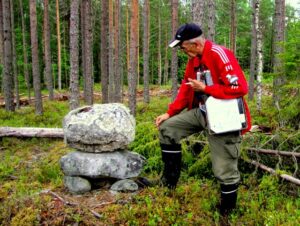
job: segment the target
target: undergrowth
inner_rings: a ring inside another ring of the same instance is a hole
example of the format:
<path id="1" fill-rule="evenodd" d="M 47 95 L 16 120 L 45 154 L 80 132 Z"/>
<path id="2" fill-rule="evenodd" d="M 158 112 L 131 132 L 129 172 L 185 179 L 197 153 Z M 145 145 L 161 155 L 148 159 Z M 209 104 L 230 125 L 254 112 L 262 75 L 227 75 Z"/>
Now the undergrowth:
<path id="1" fill-rule="evenodd" d="M 0 150 L 0 225 L 152 225 L 219 225 L 220 217 L 216 207 L 219 201 L 219 186 L 212 173 L 208 145 L 204 143 L 206 139 L 203 133 L 198 133 L 182 141 L 183 161 L 183 168 L 178 187 L 172 192 L 160 187 L 145 188 L 134 194 L 129 195 L 121 194 L 114 196 L 117 201 L 101 206 L 86 204 L 83 200 L 91 198 L 100 203 L 104 193 L 100 190 L 80 196 L 71 195 L 63 186 L 63 176 L 59 164 L 59 159 L 71 150 L 65 146 L 62 140 L 35 138 L 20 139 L 14 138 L 2 138 Z M 240 169 L 242 174 L 243 182 L 239 189 L 238 206 L 235 212 L 231 214 L 229 220 L 232 225 L 300 225 L 300 207 L 299 188 L 276 177 L 264 172 L 244 161 L 240 161 Z M 300 139 L 299 132 L 291 127 L 277 130 L 276 115 L 270 108 L 266 107 L 264 114 L 252 110 L 253 123 L 272 128 L 269 133 L 248 133 L 243 139 L 242 159 L 254 159 L 273 168 L 299 177 L 298 162 L 291 158 L 282 158 L 259 155 L 246 151 L 247 147 L 252 147 L 290 151 L 294 150 L 300 146 Z M 158 178 L 163 166 L 161 160 L 157 129 L 154 123 L 155 117 L 166 111 L 169 98 L 165 97 L 152 98 L 150 105 L 138 103 L 136 119 L 137 123 L 135 140 L 129 145 L 129 149 L 139 153 L 146 157 L 147 163 L 144 168 L 143 176 L 150 178 Z M 8 113 L 0 108 L 0 116 L 1 126 L 61 127 L 62 119 L 68 111 L 68 104 L 64 102 L 49 102 L 44 103 L 45 111 L 44 116 L 35 116 L 33 107 L 24 107 L 14 113 Z M 45 192 L 50 190 L 59 194 L 66 200 L 81 198 L 76 205 L 67 204 Z M 272 101 L 266 97 L 263 104 L 270 106 Z M 99 213 L 96 218 L 92 211 Z M 251 103 L 250 107 L 254 109 Z"/>

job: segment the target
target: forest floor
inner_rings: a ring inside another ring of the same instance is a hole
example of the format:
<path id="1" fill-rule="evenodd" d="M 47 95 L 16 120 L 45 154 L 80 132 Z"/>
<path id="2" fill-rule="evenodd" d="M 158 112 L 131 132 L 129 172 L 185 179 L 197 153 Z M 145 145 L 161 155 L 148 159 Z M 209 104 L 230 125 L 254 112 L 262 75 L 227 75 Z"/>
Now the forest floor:
<path id="1" fill-rule="evenodd" d="M 220 225 L 221 219 L 216 207 L 219 201 L 219 186 L 212 173 L 209 158 L 209 152 L 206 146 L 198 153 L 191 154 L 195 144 L 193 138 L 183 143 L 183 171 L 177 188 L 173 191 L 160 187 L 141 188 L 135 193 L 114 193 L 109 190 L 109 183 L 102 187 L 98 187 L 87 193 L 79 195 L 70 193 L 63 185 L 63 175 L 59 165 L 59 158 L 73 150 L 65 145 L 63 141 L 58 139 L 36 138 L 21 139 L 8 137 L 0 139 L 0 225 L 171 225 Z M 230 225 L 300 225 L 300 192 L 299 187 L 263 172 L 242 160 L 240 166 L 243 182 L 239 189 L 238 208 L 229 218 Z M 169 90 L 157 88 L 152 88 L 150 92 L 152 97 L 150 105 L 146 105 L 140 102 L 137 109 L 137 125 L 135 142 L 128 148 L 145 156 L 149 161 L 142 175 L 148 178 L 157 178 L 162 166 L 156 128 L 153 122 L 154 118 L 165 111 L 171 95 Z M 62 118 L 68 111 L 68 100 L 56 100 L 52 102 L 45 100 L 45 111 L 43 116 L 34 116 L 34 106 L 23 107 L 14 113 L 7 113 L 0 108 L 0 116 L 1 126 L 61 127 Z M 300 135 L 286 128 L 283 134 L 274 134 L 274 128 L 265 135 L 261 132 L 251 133 L 244 138 L 244 145 L 253 147 L 257 145 L 272 149 L 279 146 L 283 150 L 291 150 L 300 145 Z M 274 168 L 279 167 L 280 172 L 291 172 L 300 175 L 296 168 L 300 165 L 291 158 L 286 159 L 276 157 L 272 159 L 252 153 L 253 157 L 262 162 L 267 162 Z M 254 123 L 266 127 L 273 123 L 273 117 L 266 113 L 258 115 L 253 110 Z M 250 156 L 243 150 L 242 159 L 246 159 Z M 138 99 L 142 100 L 143 96 L 142 92 L 138 91 Z M 95 94 L 96 98 L 101 94 Z"/>

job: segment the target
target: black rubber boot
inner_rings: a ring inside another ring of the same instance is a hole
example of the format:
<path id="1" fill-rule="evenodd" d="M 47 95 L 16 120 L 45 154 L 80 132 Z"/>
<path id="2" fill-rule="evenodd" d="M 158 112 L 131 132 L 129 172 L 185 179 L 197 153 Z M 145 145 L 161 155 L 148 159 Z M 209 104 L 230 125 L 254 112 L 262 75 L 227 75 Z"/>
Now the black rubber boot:
<path id="1" fill-rule="evenodd" d="M 221 184 L 221 197 L 220 210 L 220 214 L 223 216 L 228 216 L 236 207 L 237 198 L 238 184 L 231 184 L 229 185 Z"/>
<path id="2" fill-rule="evenodd" d="M 165 145 L 161 144 L 162 152 L 162 160 L 164 163 L 164 167 L 163 174 L 161 178 L 161 181 L 163 185 L 168 187 L 170 189 L 175 189 L 180 176 L 181 166 L 181 162 L 182 156 L 181 149 L 180 145 Z"/>

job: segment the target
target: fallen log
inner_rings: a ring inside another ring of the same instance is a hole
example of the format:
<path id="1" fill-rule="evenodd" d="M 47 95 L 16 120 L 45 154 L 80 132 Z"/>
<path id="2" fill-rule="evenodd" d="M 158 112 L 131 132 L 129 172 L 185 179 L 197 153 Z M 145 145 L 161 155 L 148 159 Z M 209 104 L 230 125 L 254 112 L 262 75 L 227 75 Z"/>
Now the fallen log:
<path id="1" fill-rule="evenodd" d="M 300 180 L 294 177 L 287 174 L 280 174 L 278 173 L 273 169 L 269 167 L 254 160 L 246 160 L 246 162 L 247 162 L 258 167 L 263 170 L 268 172 L 274 175 L 280 176 L 282 178 L 295 184 L 300 186 Z"/>
<path id="2" fill-rule="evenodd" d="M 20 128 L 14 127 L 0 127 L 0 137 L 31 137 L 50 138 L 62 138 L 64 137 L 63 130 L 62 128 L 42 128 L 24 127 Z"/>

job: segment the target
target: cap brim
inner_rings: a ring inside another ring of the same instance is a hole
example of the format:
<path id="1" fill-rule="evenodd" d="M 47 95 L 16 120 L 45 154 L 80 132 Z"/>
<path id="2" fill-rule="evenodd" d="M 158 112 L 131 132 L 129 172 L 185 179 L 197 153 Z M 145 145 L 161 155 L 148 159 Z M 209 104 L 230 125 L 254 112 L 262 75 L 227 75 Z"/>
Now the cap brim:
<path id="1" fill-rule="evenodd" d="M 169 47 L 173 48 L 177 46 L 181 41 L 176 39 L 172 41 L 169 45 Z"/>

